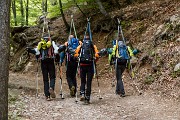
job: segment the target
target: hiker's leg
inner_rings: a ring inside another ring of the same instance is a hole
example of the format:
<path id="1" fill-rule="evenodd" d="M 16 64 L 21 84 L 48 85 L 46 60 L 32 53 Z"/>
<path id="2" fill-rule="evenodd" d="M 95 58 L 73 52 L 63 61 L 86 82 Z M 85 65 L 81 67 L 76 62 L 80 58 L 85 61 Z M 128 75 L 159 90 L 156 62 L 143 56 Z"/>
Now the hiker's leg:
<path id="1" fill-rule="evenodd" d="M 77 82 L 76 78 L 77 68 L 78 63 L 77 62 L 73 62 L 72 67 L 72 73 L 71 78 L 72 76 L 72 82 L 75 87 L 77 86 Z"/>
<path id="2" fill-rule="evenodd" d="M 87 83 L 86 96 L 87 99 L 90 100 L 91 90 L 92 81 L 94 73 L 93 66 L 88 66 L 87 71 L 88 69 L 87 78 Z"/>
<path id="3" fill-rule="evenodd" d="M 80 92 L 81 96 L 83 94 L 85 94 L 85 90 L 86 80 L 86 70 L 87 72 L 86 66 L 80 66 L 80 73 L 81 81 Z"/>
<path id="4" fill-rule="evenodd" d="M 116 93 L 119 94 L 123 94 L 124 95 L 125 94 L 124 87 L 122 79 L 122 74 L 124 71 L 126 66 L 124 65 L 118 65 L 117 68 L 116 76 L 117 78 Z"/>
<path id="5" fill-rule="evenodd" d="M 44 86 L 44 93 L 46 97 L 50 96 L 49 89 L 49 84 L 48 73 L 47 62 L 44 60 L 41 61 L 41 66 L 43 78 Z"/>
<path id="6" fill-rule="evenodd" d="M 67 64 L 66 77 L 69 88 L 70 90 L 73 85 L 72 80 L 72 76 L 71 78 L 72 74 L 72 70 L 73 71 L 72 67 L 71 63 L 72 64 L 69 60 Z"/>
<path id="7" fill-rule="evenodd" d="M 54 91 L 55 87 L 55 78 L 56 80 L 55 69 L 54 60 L 52 59 L 50 59 L 48 64 L 49 70 L 50 82 L 50 86 Z"/>

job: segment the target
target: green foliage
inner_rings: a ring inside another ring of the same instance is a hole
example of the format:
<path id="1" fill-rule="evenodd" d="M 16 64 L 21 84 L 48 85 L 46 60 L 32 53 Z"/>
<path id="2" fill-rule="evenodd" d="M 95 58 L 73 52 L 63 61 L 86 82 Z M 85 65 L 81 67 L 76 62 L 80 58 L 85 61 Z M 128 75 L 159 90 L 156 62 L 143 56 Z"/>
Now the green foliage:
<path id="1" fill-rule="evenodd" d="M 144 84 L 149 84 L 153 83 L 155 78 L 151 75 L 150 75 L 146 77 L 144 81 Z"/>
<path id="2" fill-rule="evenodd" d="M 8 103 L 15 103 L 17 101 L 18 97 L 12 94 L 8 94 Z"/>
<path id="3" fill-rule="evenodd" d="M 173 71 L 171 74 L 172 77 L 175 78 L 179 77 L 180 75 L 180 70 L 176 71 Z"/>
<path id="4" fill-rule="evenodd" d="M 138 33 L 141 33 L 146 30 L 146 28 L 143 23 L 140 23 L 140 24 L 137 28 Z"/>
<path id="5" fill-rule="evenodd" d="M 42 6 L 42 0 L 29 0 L 29 4 L 28 9 L 29 7 L 29 11 L 28 15 L 29 17 L 28 21 L 30 26 L 36 25 L 36 21 L 37 21 L 39 17 L 43 15 Z M 55 17 L 60 16 L 59 0 L 48 0 L 47 6 L 48 8 L 48 18 L 52 18 Z M 20 2 L 19 0 L 15 0 L 16 2 L 16 15 L 17 25 L 20 26 L 23 19 L 25 20 L 25 18 L 22 19 L 21 15 L 21 11 Z M 93 5 L 89 6 L 89 3 L 90 4 L 94 4 L 94 0 L 75 0 L 77 3 L 81 8 L 85 8 L 94 7 Z M 71 7 L 76 6 L 74 2 L 74 0 L 61 0 L 63 5 L 63 12 Z M 11 26 L 14 26 L 15 24 L 14 18 L 13 15 L 12 8 L 11 11 Z M 26 4 L 26 0 L 23 0 L 24 10 L 24 16 L 26 16 L 25 6 Z M 86 5 L 87 3 L 88 5 Z"/>
<path id="6" fill-rule="evenodd" d="M 121 24 L 122 28 L 126 29 L 127 28 L 130 26 L 131 26 L 131 22 L 129 21 L 121 21 Z"/>

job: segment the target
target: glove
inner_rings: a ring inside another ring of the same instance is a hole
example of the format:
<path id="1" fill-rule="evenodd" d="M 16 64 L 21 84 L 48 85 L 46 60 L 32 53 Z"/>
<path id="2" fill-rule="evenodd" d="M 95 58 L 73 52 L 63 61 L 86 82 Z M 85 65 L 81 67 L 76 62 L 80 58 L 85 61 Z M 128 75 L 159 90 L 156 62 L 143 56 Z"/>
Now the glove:
<path id="1" fill-rule="evenodd" d="M 40 56 L 41 55 L 36 55 L 36 59 L 38 60 Z"/>
<path id="2" fill-rule="evenodd" d="M 66 48 L 66 46 L 64 45 L 60 45 L 58 51 L 59 53 L 65 50 Z"/>
<path id="3" fill-rule="evenodd" d="M 97 58 L 96 57 L 95 62 L 97 62 L 99 58 Z"/>
<path id="4" fill-rule="evenodd" d="M 36 52 L 34 48 L 26 47 L 27 52 L 30 53 L 34 54 L 35 56 Z"/>
<path id="5" fill-rule="evenodd" d="M 97 52 L 95 55 L 96 59 L 99 58 L 99 54 Z"/>

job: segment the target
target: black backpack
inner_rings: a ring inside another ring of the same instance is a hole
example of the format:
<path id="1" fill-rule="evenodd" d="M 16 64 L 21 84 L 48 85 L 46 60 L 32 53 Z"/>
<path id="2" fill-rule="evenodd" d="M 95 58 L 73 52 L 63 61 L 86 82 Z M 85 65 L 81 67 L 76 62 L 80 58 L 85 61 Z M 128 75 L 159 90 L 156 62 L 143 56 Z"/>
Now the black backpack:
<path id="1" fill-rule="evenodd" d="M 91 40 L 83 40 L 83 42 L 81 50 L 80 62 L 83 63 L 87 64 L 92 63 L 92 62 L 94 58 L 93 59 L 94 53 L 94 49 L 93 44 Z"/>

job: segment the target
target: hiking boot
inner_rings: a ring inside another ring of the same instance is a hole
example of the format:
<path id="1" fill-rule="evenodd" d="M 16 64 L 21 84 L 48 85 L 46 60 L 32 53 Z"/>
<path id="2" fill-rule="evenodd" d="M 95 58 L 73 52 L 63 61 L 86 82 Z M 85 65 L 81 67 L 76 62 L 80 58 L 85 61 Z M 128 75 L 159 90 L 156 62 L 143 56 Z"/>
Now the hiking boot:
<path id="1" fill-rule="evenodd" d="M 125 97 L 125 94 L 120 94 L 120 97 Z"/>
<path id="2" fill-rule="evenodd" d="M 52 98 L 56 98 L 56 95 L 53 89 L 51 87 L 49 90 L 50 95 Z"/>
<path id="3" fill-rule="evenodd" d="M 70 94 L 71 96 L 75 96 L 75 86 L 72 86 L 70 89 Z"/>
<path id="4" fill-rule="evenodd" d="M 86 99 L 84 102 L 85 106 L 86 105 L 90 104 L 90 101 Z"/>
<path id="5" fill-rule="evenodd" d="M 84 101 L 85 99 L 85 97 L 83 93 L 80 98 L 80 101 Z"/>
<path id="6" fill-rule="evenodd" d="M 115 94 L 116 92 L 116 95 L 121 95 L 121 94 L 118 90 L 118 93 L 116 90 Z"/>
<path id="7" fill-rule="evenodd" d="M 50 96 L 46 96 L 46 100 L 49 101 L 51 101 Z"/>

